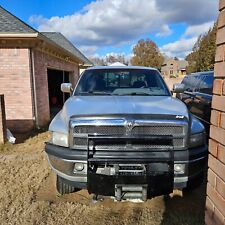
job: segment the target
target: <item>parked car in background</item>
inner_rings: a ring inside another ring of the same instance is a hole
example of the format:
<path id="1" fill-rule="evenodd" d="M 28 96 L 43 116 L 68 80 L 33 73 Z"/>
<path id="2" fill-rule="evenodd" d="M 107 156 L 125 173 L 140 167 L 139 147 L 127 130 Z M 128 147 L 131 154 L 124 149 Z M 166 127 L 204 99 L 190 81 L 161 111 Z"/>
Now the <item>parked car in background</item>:
<path id="1" fill-rule="evenodd" d="M 180 91 L 181 92 L 177 93 L 176 97 L 183 101 L 188 107 L 191 113 L 195 115 L 204 125 L 206 129 L 206 132 L 209 133 L 211 109 L 212 93 L 214 77 L 214 73 L 213 71 L 209 71 L 207 72 L 201 72 L 195 73 L 185 76 L 180 86 Z"/>

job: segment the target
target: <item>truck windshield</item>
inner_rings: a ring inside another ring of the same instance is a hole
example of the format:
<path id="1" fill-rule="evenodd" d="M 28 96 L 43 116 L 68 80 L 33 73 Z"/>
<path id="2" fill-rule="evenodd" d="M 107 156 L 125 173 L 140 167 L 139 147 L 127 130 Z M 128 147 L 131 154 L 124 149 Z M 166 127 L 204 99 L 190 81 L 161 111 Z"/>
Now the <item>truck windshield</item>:
<path id="1" fill-rule="evenodd" d="M 154 70 L 146 69 L 92 69 L 90 70 L 86 70 L 83 74 L 80 80 L 74 93 L 74 95 L 121 95 L 127 96 L 125 95 L 161 96 L 169 96 L 170 94 L 168 89 L 158 71 Z"/>

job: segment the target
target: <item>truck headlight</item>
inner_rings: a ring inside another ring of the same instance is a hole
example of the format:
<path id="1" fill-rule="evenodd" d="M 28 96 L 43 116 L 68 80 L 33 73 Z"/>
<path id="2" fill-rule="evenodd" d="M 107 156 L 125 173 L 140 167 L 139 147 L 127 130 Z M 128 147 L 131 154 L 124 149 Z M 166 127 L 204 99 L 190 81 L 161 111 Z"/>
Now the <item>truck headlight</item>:
<path id="1" fill-rule="evenodd" d="M 189 147 L 192 148 L 204 145 L 206 142 L 206 136 L 204 132 L 196 134 L 192 134 L 190 138 Z"/>
<path id="2" fill-rule="evenodd" d="M 51 135 L 52 135 L 51 140 L 52 144 L 64 147 L 69 147 L 68 134 L 61 133 L 57 132 L 52 132 Z"/>

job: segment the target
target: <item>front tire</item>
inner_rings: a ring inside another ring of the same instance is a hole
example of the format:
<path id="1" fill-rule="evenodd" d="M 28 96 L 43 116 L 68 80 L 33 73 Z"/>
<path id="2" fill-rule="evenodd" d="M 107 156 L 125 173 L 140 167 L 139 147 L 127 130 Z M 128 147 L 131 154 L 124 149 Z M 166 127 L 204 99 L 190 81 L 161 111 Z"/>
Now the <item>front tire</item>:
<path id="1" fill-rule="evenodd" d="M 63 195 L 66 194 L 72 193 L 77 191 L 80 190 L 71 185 L 67 183 L 65 179 L 57 175 L 56 184 L 56 188 L 59 194 Z"/>
<path id="2" fill-rule="evenodd" d="M 205 181 L 206 181 L 204 173 L 201 173 L 201 174 L 189 182 L 188 183 L 187 187 L 183 189 L 183 193 L 187 194 L 190 193 L 191 193 L 201 186 L 204 182 Z"/>

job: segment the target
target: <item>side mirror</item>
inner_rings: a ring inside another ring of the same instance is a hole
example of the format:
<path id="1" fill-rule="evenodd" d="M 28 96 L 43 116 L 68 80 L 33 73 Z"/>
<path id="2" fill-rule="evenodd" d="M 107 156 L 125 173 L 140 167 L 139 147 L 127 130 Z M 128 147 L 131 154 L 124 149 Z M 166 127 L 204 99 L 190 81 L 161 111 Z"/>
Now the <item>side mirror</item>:
<path id="1" fill-rule="evenodd" d="M 180 83 L 176 83 L 178 84 L 174 84 L 173 87 L 173 93 L 183 93 L 185 90 L 185 85 Z"/>
<path id="2" fill-rule="evenodd" d="M 61 91 L 65 93 L 71 93 L 73 91 L 72 84 L 70 83 L 62 83 L 61 86 Z"/>

